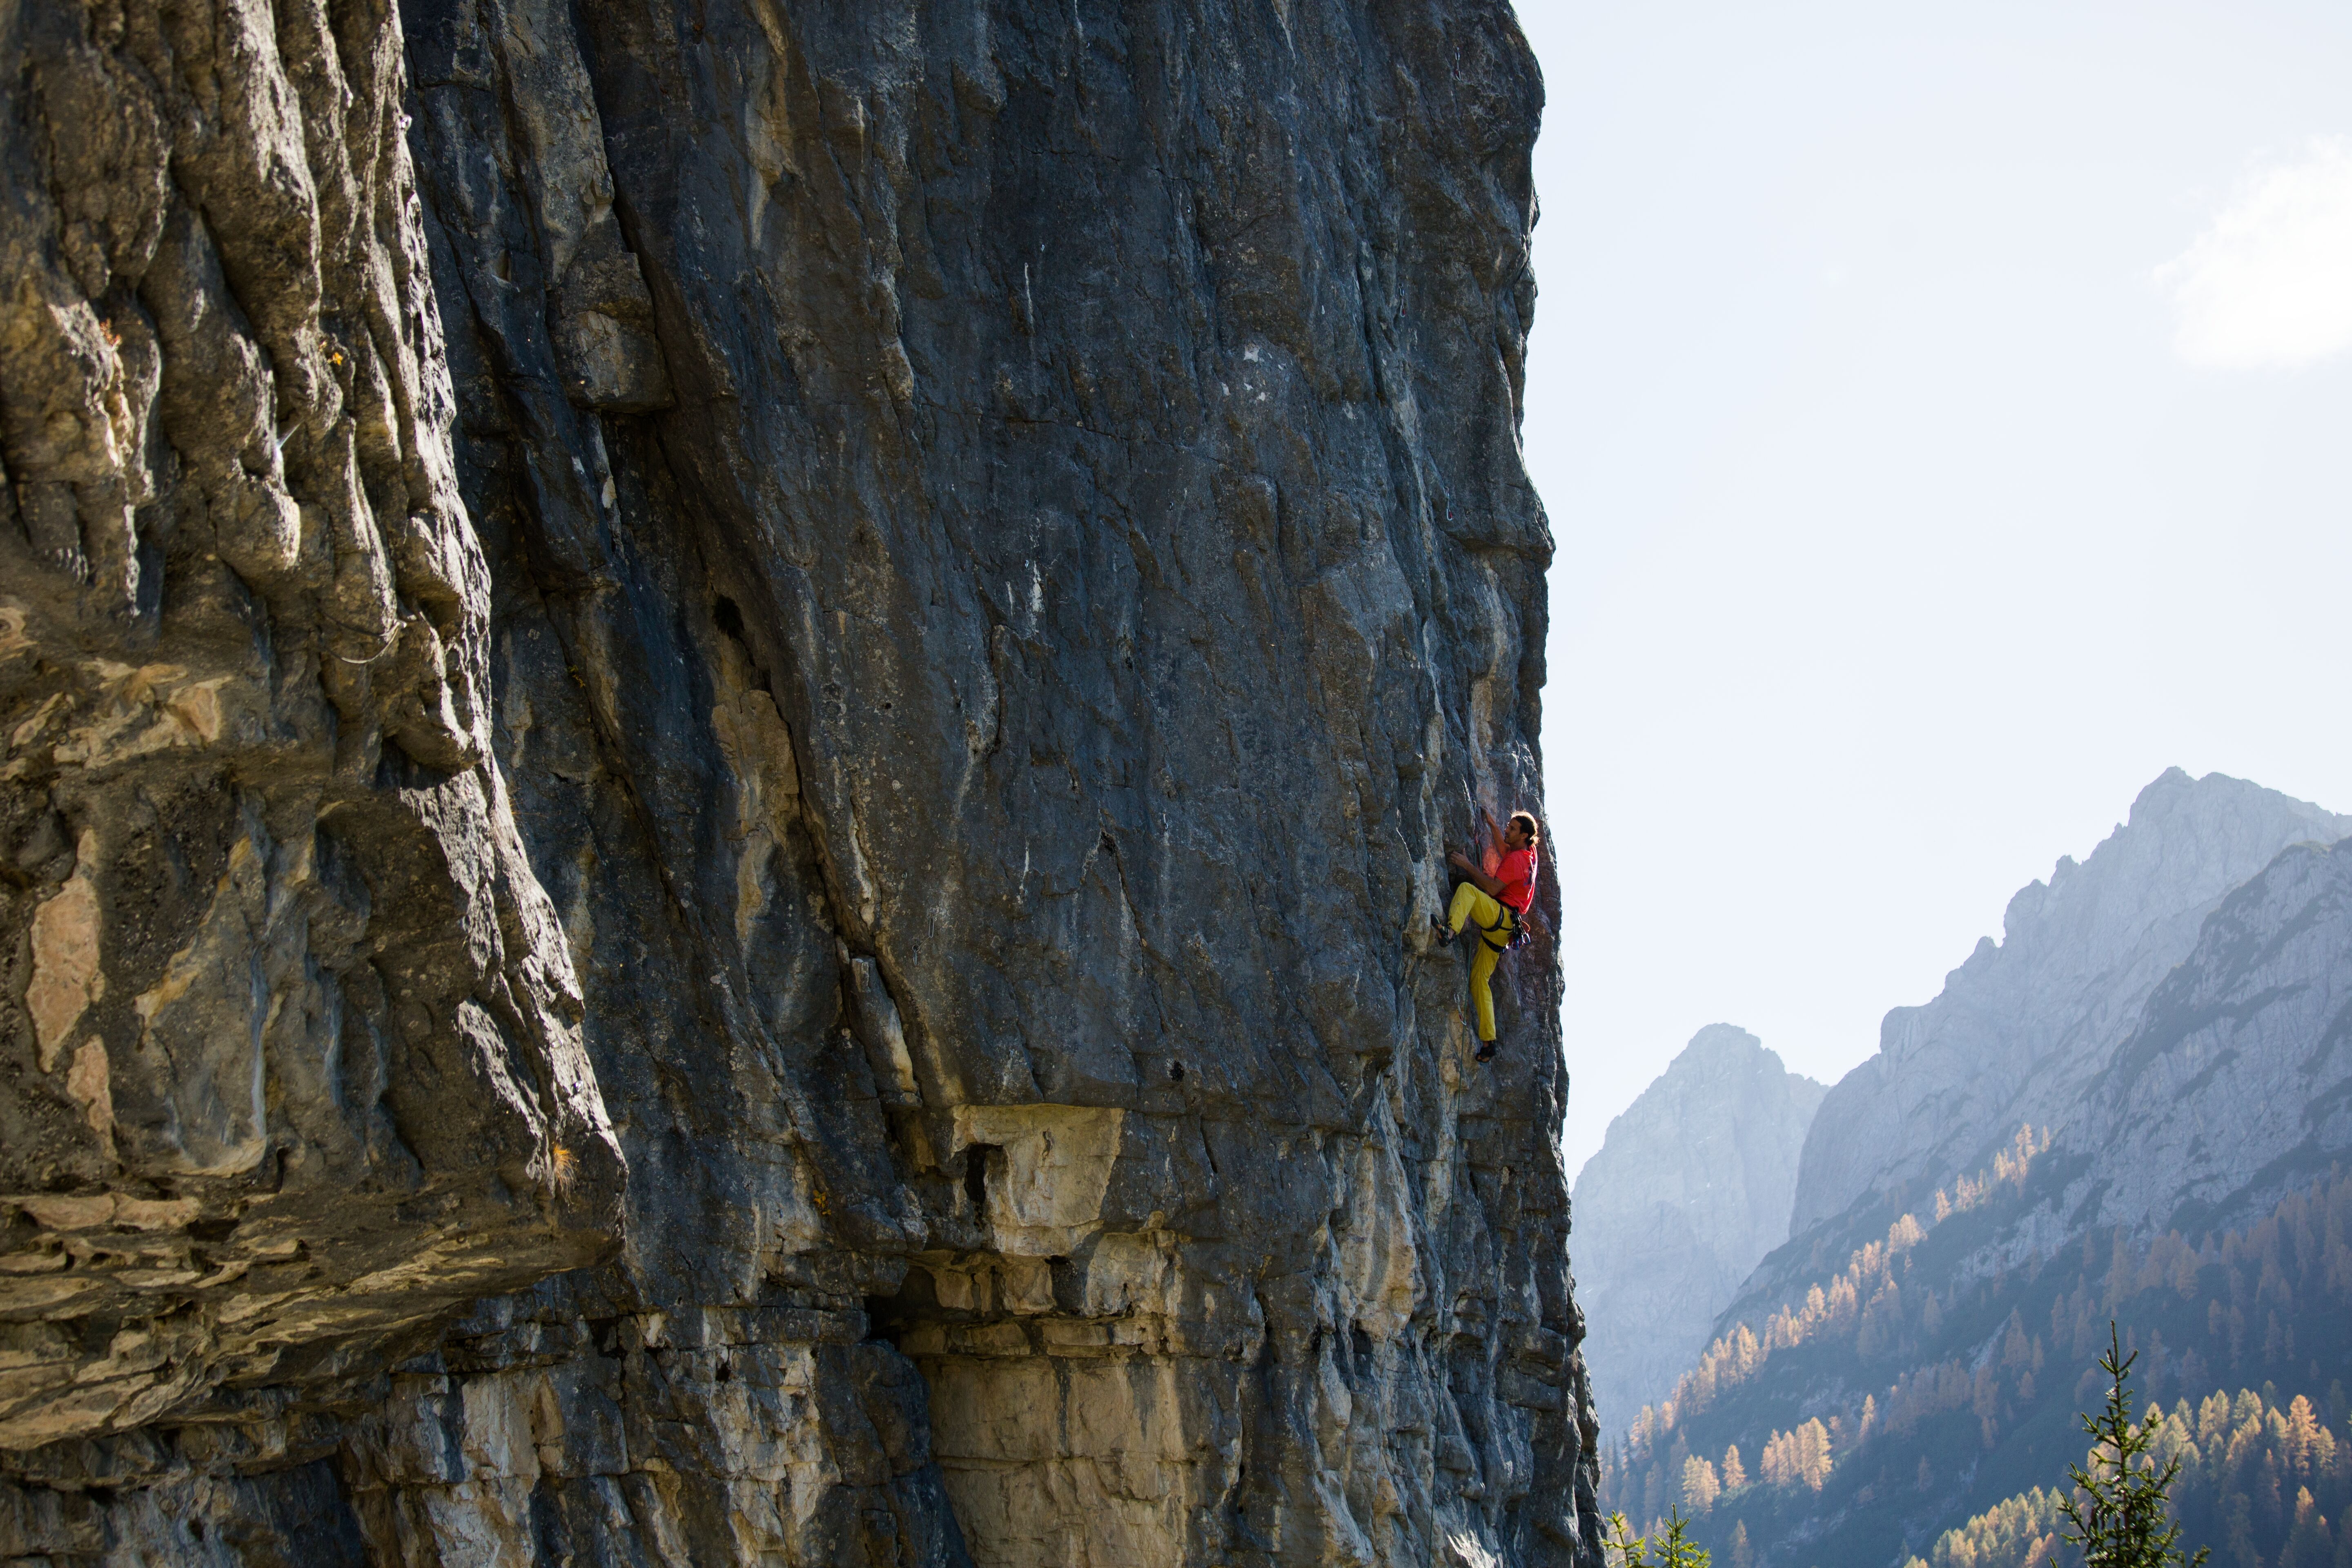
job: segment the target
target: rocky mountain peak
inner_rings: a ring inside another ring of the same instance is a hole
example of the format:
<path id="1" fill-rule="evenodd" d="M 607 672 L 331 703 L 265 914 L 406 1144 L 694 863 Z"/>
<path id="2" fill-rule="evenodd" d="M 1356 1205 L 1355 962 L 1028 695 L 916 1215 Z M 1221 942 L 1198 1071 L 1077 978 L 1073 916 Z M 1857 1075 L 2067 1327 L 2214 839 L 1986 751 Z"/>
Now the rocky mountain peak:
<path id="1" fill-rule="evenodd" d="M 2352 834 L 2352 818 L 2219 773 L 2194 779 L 2175 767 L 2141 790 L 2127 817 L 2080 863 L 2062 858 L 2048 880 L 2031 883 L 2010 900 L 2000 943 L 1985 939 L 1929 1004 L 1891 1010 L 1883 1024 L 1880 1050 L 1832 1089 L 1805 1149 L 1790 1221 L 1797 1235 L 1874 1192 L 1925 1173 L 1970 1169 L 2042 1107 L 2070 1103 L 2105 1065 L 2164 974 L 2189 954 L 2207 917 L 2231 891 L 2256 875 L 2288 846 Z"/>
<path id="2" fill-rule="evenodd" d="M 2069 859 L 2012 900 L 2003 942 L 1981 941 L 1932 1003 L 1889 1015 L 1886 1047 L 1831 1089 L 1804 1144 L 1795 1233 L 1744 1281 L 1654 1420 L 1638 1420 L 1607 1467 L 1606 1503 L 1648 1520 L 1678 1504 L 1701 1513 L 1700 1541 L 1719 1550 L 1747 1539 L 1766 1563 L 1987 1561 L 2042 1550 L 2015 1526 L 2081 1450 L 2075 1413 L 2095 1398 L 2111 1325 L 2137 1350 L 2135 1393 L 2187 1412 L 2272 1405 L 2342 1420 L 2346 1159 L 2352 1152 L 2352 845 L 2347 818 L 2239 780 L 2173 771 L 2142 792 L 2126 822 L 2080 863 Z M 2249 1510 L 2239 1443 L 2226 1460 L 2208 1430 L 2210 1464 L 2177 1500 L 2189 1531 L 2248 1559 L 2289 1560 L 2297 1515 Z"/>
<path id="3" fill-rule="evenodd" d="M 1575 1262 L 1580 1297 L 1592 1327 L 1585 1351 L 1603 1422 L 1618 1426 L 1664 1394 L 1706 1341 L 1712 1321 L 1755 1264 L 1786 1238 L 1799 1152 L 1826 1089 L 1813 1079 L 1787 1071 L 1780 1058 L 1746 1029 L 1720 1022 L 1701 1029 L 1645 1091 L 1610 1124 L 1601 1148 L 1586 1162 L 1575 1185 Z"/>

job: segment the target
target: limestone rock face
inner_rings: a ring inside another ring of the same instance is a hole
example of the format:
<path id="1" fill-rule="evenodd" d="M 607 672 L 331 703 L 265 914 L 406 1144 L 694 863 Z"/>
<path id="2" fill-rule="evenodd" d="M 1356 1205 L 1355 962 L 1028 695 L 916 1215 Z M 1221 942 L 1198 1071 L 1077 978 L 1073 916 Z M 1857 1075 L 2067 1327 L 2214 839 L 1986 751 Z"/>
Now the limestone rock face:
<path id="1" fill-rule="evenodd" d="M 1603 1422 L 1621 1431 L 1641 1407 L 1664 1397 L 1707 1343 L 1716 1319 L 1756 1264 L 1787 1239 L 1799 1157 L 1826 1086 L 1791 1072 L 1756 1037 L 1734 1026 L 1717 1023 L 1699 1031 L 1656 1080 L 1609 1126 L 1603 1143 L 1580 1172 L 1574 1190 L 1579 1298 L 1593 1326 L 1583 1350 Z"/>
<path id="2" fill-rule="evenodd" d="M 5 127 L 13 295 L 0 353 L 12 543 L 0 604 L 12 948 L 0 1363 L 0 1552 L 65 1562 L 805 1564 L 1598 1563 L 1590 1410 L 1567 1272 L 1557 968 L 1542 942 L 1507 962 L 1499 1062 L 1469 1063 L 1462 956 L 1423 936 L 1475 811 L 1536 804 L 1548 531 L 1517 452 L 1538 79 L 1503 5 L 772 8 L 720 0 L 415 0 L 402 12 L 117 1 L 12 11 L 0 44 L 37 90 Z"/>
<path id="3" fill-rule="evenodd" d="M 2344 1048 L 2352 1022 L 2352 842 L 2294 845 L 2222 902 L 2206 921 L 2191 952 L 2164 980 L 2059 1137 L 2093 1154 L 2072 1189 L 2078 1214 L 2096 1224 L 2179 1227 L 2190 1234 L 2267 1207 L 2286 1191 L 2323 1173 L 2352 1146 L 2352 1053 Z"/>
<path id="4" fill-rule="evenodd" d="M 2194 780 L 2174 768 L 2142 791 L 2127 819 L 2081 864 L 2063 858 L 2049 883 L 2032 882 L 2010 901 L 2001 944 L 1985 939 L 1932 1003 L 1887 1014 L 1879 1051 L 1831 1089 L 1805 1143 L 1790 1230 L 1797 1237 L 1869 1195 L 1924 1178 L 1933 1182 L 1977 1169 L 2026 1121 L 2043 1128 L 2071 1119 L 2169 972 L 2189 954 L 2210 913 L 2292 844 L 2332 841 L 2352 832 L 2352 820 L 2223 774 Z"/>
<path id="5" fill-rule="evenodd" d="M 421 1349 L 466 1301 L 606 1256 L 616 1239 L 623 1162 L 582 1036 L 583 995 L 556 912 L 531 870 L 492 747 L 491 579 L 457 480 L 449 383 L 402 124 L 403 68 L 395 27 L 235 4 L 214 9 L 25 5 L 6 10 L 0 325 L 0 1449 L 13 1454 L 248 1405 L 250 1389 L 333 1383 L 359 1358 Z"/>

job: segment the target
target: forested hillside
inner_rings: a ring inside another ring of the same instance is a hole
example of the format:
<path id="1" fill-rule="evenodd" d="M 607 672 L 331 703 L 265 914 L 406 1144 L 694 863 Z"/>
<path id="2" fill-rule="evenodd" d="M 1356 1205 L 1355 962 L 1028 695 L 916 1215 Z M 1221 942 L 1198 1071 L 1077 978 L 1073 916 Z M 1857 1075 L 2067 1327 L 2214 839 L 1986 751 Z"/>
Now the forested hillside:
<path id="1" fill-rule="evenodd" d="M 2352 1310 L 2352 1179 L 2338 1170 L 2243 1226 L 2134 1239 L 2126 1229 L 2101 1229 L 2003 1268 L 2000 1240 L 2068 1189 L 2081 1164 L 2027 1128 L 1990 1166 L 1893 1215 L 1882 1239 L 1858 1249 L 1754 1325 L 1742 1321 L 1716 1342 L 1664 1406 L 1644 1410 L 1603 1462 L 1603 1508 L 1650 1522 L 1677 1505 L 1695 1518 L 1694 1537 L 1730 1564 L 1894 1564 L 1918 1554 L 1935 1568 L 2025 1568 L 2052 1533 L 2047 1492 L 2084 1449 L 2076 1415 L 2098 1396 L 2096 1360 L 2112 1317 L 2139 1353 L 2135 1389 L 2167 1412 L 2165 1443 L 2187 1459 L 2182 1507 L 2189 1544 L 2212 1544 L 2221 1568 L 2305 1568 L 2336 1560 L 2352 1447 L 2345 1444 Z"/>
<path id="2" fill-rule="evenodd" d="M 2157 1424 L 2153 1450 L 2158 1465 L 2181 1462 L 2170 1497 L 2185 1539 L 2210 1543 L 2219 1568 L 2338 1568 L 2352 1561 L 2352 1531 L 2346 1528 L 2345 1506 L 2352 1501 L 2352 1445 L 2338 1436 L 2345 1416 L 2339 1399 L 2332 1425 L 2305 1394 L 2284 1402 L 2242 1388 L 2233 1397 L 2218 1392 L 2197 1403 L 2184 1397 L 2168 1409 L 2150 1405 L 2146 1418 Z M 2052 1562 L 2062 1547 L 2061 1487 L 2037 1488 L 1996 1505 L 1940 1537 L 1927 1557 L 1910 1559 L 1905 1568 L 2032 1568 Z"/>

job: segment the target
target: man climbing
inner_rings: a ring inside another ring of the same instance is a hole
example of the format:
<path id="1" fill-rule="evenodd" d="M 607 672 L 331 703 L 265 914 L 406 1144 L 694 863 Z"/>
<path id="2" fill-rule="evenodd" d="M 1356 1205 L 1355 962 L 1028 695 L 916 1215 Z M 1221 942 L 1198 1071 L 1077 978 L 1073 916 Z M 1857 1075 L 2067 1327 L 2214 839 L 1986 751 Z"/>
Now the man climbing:
<path id="1" fill-rule="evenodd" d="M 1524 923 L 1534 902 L 1540 826 L 1531 813 L 1517 810 L 1498 833 L 1491 817 L 1482 813 L 1490 844 L 1484 868 L 1458 851 L 1449 851 L 1448 861 L 1462 874 L 1446 917 L 1432 917 L 1439 943 L 1450 943 L 1468 921 L 1475 921 L 1480 932 L 1480 946 L 1472 964 L 1471 985 L 1480 1044 L 1475 1059 L 1490 1061 L 1496 1051 L 1495 1017 L 1490 981 L 1501 953 L 1521 942 Z"/>

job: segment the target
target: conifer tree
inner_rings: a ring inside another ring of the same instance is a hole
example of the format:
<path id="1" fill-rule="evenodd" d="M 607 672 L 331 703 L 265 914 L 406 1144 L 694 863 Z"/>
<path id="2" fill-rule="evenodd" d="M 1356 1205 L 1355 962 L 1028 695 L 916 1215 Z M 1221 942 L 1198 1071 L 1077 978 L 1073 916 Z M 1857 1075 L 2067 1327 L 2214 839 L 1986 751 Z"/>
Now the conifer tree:
<path id="1" fill-rule="evenodd" d="M 1611 1516 L 1612 1533 L 1605 1545 L 1616 1554 L 1616 1568 L 1709 1568 L 1711 1552 L 1686 1540 L 1686 1523 L 1676 1508 L 1668 1514 L 1663 1534 L 1654 1542 L 1651 1538 L 1632 1535 L 1625 1516 L 1621 1512 Z"/>
<path id="2" fill-rule="evenodd" d="M 2102 1412 L 2082 1416 L 2083 1428 L 2094 1440 L 2089 1467 L 2071 1465 L 2068 1471 L 2075 1490 L 2059 1505 L 2069 1524 L 2063 1536 L 2083 1552 L 2085 1568 L 2202 1568 L 2210 1552 L 2201 1547 L 2191 1560 L 2176 1546 L 2181 1529 L 2168 1518 L 2166 1500 L 2181 1465 L 2177 1456 L 2160 1467 L 2148 1452 L 2153 1439 L 2149 1425 L 2132 1422 L 2128 1377 L 2138 1352 L 2123 1353 L 2116 1323 L 2110 1320 L 2110 1349 L 2098 1364 L 2109 1375 L 2110 1386 Z"/>

